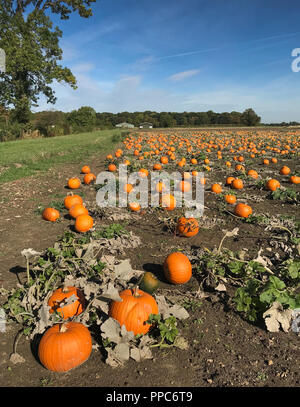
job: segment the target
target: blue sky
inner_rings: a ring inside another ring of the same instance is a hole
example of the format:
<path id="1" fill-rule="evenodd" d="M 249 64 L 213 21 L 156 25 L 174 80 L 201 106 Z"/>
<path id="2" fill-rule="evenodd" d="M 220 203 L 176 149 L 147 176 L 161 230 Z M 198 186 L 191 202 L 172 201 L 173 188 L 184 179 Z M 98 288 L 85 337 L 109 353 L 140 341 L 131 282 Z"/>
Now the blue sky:
<path id="1" fill-rule="evenodd" d="M 67 22 L 51 16 L 55 24 L 64 32 L 60 44 L 64 52 L 63 65 L 71 68 L 78 81 L 78 88 L 75 92 L 69 85 L 54 83 L 57 99 L 56 105 L 47 104 L 43 96 L 36 111 L 51 109 L 70 111 L 84 105 L 91 106 L 98 112 L 142 111 L 146 110 L 165 111 L 242 111 L 251 106 L 262 118 L 262 122 L 300 121 L 300 72 L 294 73 L 291 68 L 293 59 L 291 55 L 293 48 L 300 48 L 300 7 L 299 0 L 284 1 L 280 0 L 151 0 L 98 0 L 92 6 L 94 16 L 86 20 L 73 13 Z"/>

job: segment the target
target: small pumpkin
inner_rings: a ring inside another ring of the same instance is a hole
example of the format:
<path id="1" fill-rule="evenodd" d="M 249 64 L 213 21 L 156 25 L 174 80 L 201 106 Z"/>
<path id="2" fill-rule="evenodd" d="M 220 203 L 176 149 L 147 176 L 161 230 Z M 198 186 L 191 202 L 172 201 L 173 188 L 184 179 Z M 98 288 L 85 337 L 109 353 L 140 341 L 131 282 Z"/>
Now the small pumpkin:
<path id="1" fill-rule="evenodd" d="M 91 229 L 93 226 L 93 219 L 90 215 L 84 214 L 77 216 L 75 222 L 75 228 L 77 232 L 84 233 Z"/>
<path id="2" fill-rule="evenodd" d="M 214 183 L 211 187 L 211 191 L 217 194 L 218 194 L 222 192 L 222 188 L 220 184 L 215 183 L 215 185 Z"/>
<path id="3" fill-rule="evenodd" d="M 153 166 L 153 170 L 158 171 L 162 169 L 162 165 L 159 163 L 155 163 Z"/>
<path id="4" fill-rule="evenodd" d="M 231 183 L 231 187 L 234 189 L 243 189 L 243 181 L 240 179 L 236 179 L 238 178 L 234 179 Z"/>
<path id="5" fill-rule="evenodd" d="M 154 298 L 149 294 L 140 289 L 136 288 L 134 289 L 126 289 L 119 293 L 122 301 L 111 301 L 109 308 L 109 316 L 113 318 L 119 322 L 121 326 L 125 325 L 127 331 L 133 331 L 134 335 L 145 334 L 149 331 L 151 325 L 145 322 L 149 319 L 150 314 L 158 314 L 158 306 Z"/>
<path id="6" fill-rule="evenodd" d="M 108 167 L 108 171 L 110 172 L 114 172 L 118 169 L 117 168 L 115 164 L 109 164 Z"/>
<path id="7" fill-rule="evenodd" d="M 85 302 L 84 296 L 82 292 L 76 287 L 72 286 L 68 286 L 56 289 L 52 294 L 48 301 L 48 306 L 50 306 L 49 313 L 52 314 L 56 312 L 61 315 L 63 319 L 67 319 L 77 315 L 81 314 L 84 308 Z M 67 301 L 71 296 L 74 296 L 74 300 L 72 303 L 68 304 Z M 77 300 L 75 300 L 76 296 Z"/>
<path id="8" fill-rule="evenodd" d="M 79 179 L 80 178 L 71 178 L 69 179 L 67 184 L 70 189 L 78 189 L 80 187 L 81 183 Z"/>
<path id="9" fill-rule="evenodd" d="M 235 178 L 231 176 L 230 176 L 226 178 L 226 185 L 231 185 L 232 182 Z"/>
<path id="10" fill-rule="evenodd" d="M 140 211 L 141 207 L 139 203 L 137 202 L 132 202 L 128 204 L 129 207 L 131 211 L 136 212 Z"/>
<path id="11" fill-rule="evenodd" d="M 226 194 L 224 197 L 225 201 L 230 204 L 235 204 L 236 202 L 236 196 L 231 194 Z"/>
<path id="12" fill-rule="evenodd" d="M 153 273 L 149 272 L 145 272 L 143 275 L 141 280 L 139 284 L 139 288 L 144 291 L 150 294 L 151 294 L 156 291 L 156 290 L 159 286 L 159 281 L 155 275 Z"/>
<path id="13" fill-rule="evenodd" d="M 164 269 L 164 274 L 166 278 L 170 283 L 175 284 L 182 284 L 187 283 L 190 279 L 192 275 L 192 267 L 190 261 L 187 256 L 180 252 L 175 252 L 170 254 L 169 254 L 165 260 L 163 267 Z"/>
<path id="14" fill-rule="evenodd" d="M 194 218 L 190 218 L 180 217 L 178 220 L 176 229 L 179 234 L 179 235 L 189 237 L 195 236 L 199 231 L 199 225 L 198 221 Z"/>
<path id="15" fill-rule="evenodd" d="M 278 188 L 280 188 L 280 184 L 278 180 L 274 179 L 271 179 L 267 181 L 265 186 L 267 190 L 271 191 L 275 191 Z"/>
<path id="16" fill-rule="evenodd" d="M 90 167 L 87 165 L 83 166 L 81 169 L 81 173 L 86 174 L 90 173 L 91 171 Z"/>
<path id="17" fill-rule="evenodd" d="M 283 175 L 288 175 L 290 172 L 291 171 L 289 167 L 285 166 L 283 166 L 280 170 L 280 174 Z"/>
<path id="18" fill-rule="evenodd" d="M 83 179 L 84 184 L 90 185 L 88 184 L 90 184 L 96 180 L 96 175 L 90 172 L 91 173 L 85 174 L 85 175 Z"/>
<path id="19" fill-rule="evenodd" d="M 69 195 L 65 197 L 64 202 L 64 206 L 65 204 L 66 209 L 70 209 L 73 205 L 78 204 L 79 204 L 83 205 L 83 201 L 81 197 L 81 196 L 75 194 L 73 195 Z"/>
<path id="20" fill-rule="evenodd" d="M 55 222 L 60 216 L 60 215 L 59 211 L 54 208 L 45 208 L 42 214 L 43 219 L 47 220 L 48 221 Z"/>
<path id="21" fill-rule="evenodd" d="M 170 194 L 166 194 L 162 196 L 161 201 L 161 206 L 166 210 L 174 210 L 176 206 L 176 200 L 174 196 Z"/>
<path id="22" fill-rule="evenodd" d="M 156 192 L 160 193 L 165 192 L 166 188 L 166 185 L 162 182 L 158 182 L 155 186 L 155 188 Z"/>
<path id="23" fill-rule="evenodd" d="M 239 216 L 240 217 L 246 218 L 250 215 L 251 215 L 253 211 L 252 210 L 251 206 L 248 205 L 243 203 L 238 203 L 235 207 L 234 211 L 235 215 Z"/>
<path id="24" fill-rule="evenodd" d="M 133 185 L 131 184 L 124 184 L 123 189 L 124 192 L 129 193 L 134 189 Z"/>
<path id="25" fill-rule="evenodd" d="M 259 175 L 258 175 L 257 171 L 253 170 L 249 170 L 247 173 L 247 175 L 255 179 L 257 179 Z"/>
<path id="26" fill-rule="evenodd" d="M 180 190 L 182 192 L 189 192 L 191 190 L 191 186 L 190 182 L 186 181 L 180 181 L 178 185 L 178 190 Z"/>
<path id="27" fill-rule="evenodd" d="M 69 322 L 62 324 L 57 324 L 49 328 L 41 338 L 38 348 L 38 356 L 43 366 L 49 370 L 56 372 L 66 372 L 84 363 L 89 357 L 92 351 L 92 342 L 91 335 L 87 327 L 80 323 L 76 322 Z"/>
<path id="28" fill-rule="evenodd" d="M 298 184 L 300 183 L 300 176 L 292 175 L 294 176 L 291 176 L 289 180 L 291 182 L 289 183 Z"/>
<path id="29" fill-rule="evenodd" d="M 72 218 L 76 219 L 78 216 L 83 214 L 88 215 L 88 211 L 86 207 L 81 204 L 74 204 L 69 210 L 69 214 Z"/>

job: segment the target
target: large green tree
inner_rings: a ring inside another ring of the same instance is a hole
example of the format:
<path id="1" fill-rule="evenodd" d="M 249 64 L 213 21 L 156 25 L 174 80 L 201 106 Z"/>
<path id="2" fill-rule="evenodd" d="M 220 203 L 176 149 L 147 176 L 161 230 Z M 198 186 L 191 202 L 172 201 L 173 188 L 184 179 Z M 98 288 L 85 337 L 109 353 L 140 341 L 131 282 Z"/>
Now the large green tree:
<path id="1" fill-rule="evenodd" d="M 97 0 L 0 0 L 0 47 L 6 52 L 6 71 L 0 73 L 0 105 L 4 108 L 14 106 L 14 120 L 23 123 L 29 122 L 31 107 L 37 105 L 38 98 L 42 94 L 46 96 L 47 103 L 55 104 L 56 100 L 55 93 L 52 88 L 54 80 L 68 84 L 76 90 L 76 79 L 68 67 L 63 67 L 60 63 L 63 53 L 59 45 L 59 40 L 62 36 L 62 32 L 58 27 L 54 27 L 49 15 L 50 13 L 58 14 L 62 20 L 67 20 L 72 12 L 78 12 L 81 17 L 88 18 L 93 14 L 89 5 Z"/>

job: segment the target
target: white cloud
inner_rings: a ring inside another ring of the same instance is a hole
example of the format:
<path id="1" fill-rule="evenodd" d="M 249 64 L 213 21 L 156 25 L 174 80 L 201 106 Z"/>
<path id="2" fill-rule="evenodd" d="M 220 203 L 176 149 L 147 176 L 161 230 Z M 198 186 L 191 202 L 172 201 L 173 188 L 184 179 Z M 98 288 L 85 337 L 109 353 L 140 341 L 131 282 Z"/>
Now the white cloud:
<path id="1" fill-rule="evenodd" d="M 181 72 L 171 75 L 168 79 L 175 82 L 181 81 L 185 79 L 193 76 L 199 73 L 201 71 L 198 69 L 192 69 L 194 70 L 189 70 Z"/>

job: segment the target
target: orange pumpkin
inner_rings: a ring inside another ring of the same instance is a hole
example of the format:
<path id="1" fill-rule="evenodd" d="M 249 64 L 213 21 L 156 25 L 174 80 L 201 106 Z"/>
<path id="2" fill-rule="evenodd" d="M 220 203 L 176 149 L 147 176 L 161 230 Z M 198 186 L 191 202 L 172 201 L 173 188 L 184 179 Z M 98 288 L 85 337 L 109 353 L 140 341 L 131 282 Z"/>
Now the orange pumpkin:
<path id="1" fill-rule="evenodd" d="M 59 211 L 53 208 L 45 208 L 42 214 L 43 219 L 44 219 L 48 221 L 55 222 L 60 216 L 60 215 Z"/>
<path id="2" fill-rule="evenodd" d="M 280 170 L 280 174 L 283 175 L 288 175 L 290 172 L 291 171 L 289 167 L 285 166 L 283 166 Z"/>
<path id="3" fill-rule="evenodd" d="M 114 172 L 118 169 L 117 168 L 115 164 L 109 164 L 108 167 L 108 171 L 110 172 Z"/>
<path id="4" fill-rule="evenodd" d="M 295 176 L 291 176 L 289 180 L 291 182 L 289 183 L 298 184 L 300 183 L 300 176 L 299 176 L 293 175 Z"/>
<path id="5" fill-rule="evenodd" d="M 162 182 L 158 182 L 155 187 L 156 192 L 161 193 L 165 191 L 166 189 L 166 185 Z"/>
<path id="6" fill-rule="evenodd" d="M 59 288 L 55 290 L 51 296 L 48 301 L 48 306 L 50 306 L 49 312 L 50 314 L 57 313 L 61 315 L 63 319 L 67 319 L 81 314 L 84 308 L 85 300 L 82 292 L 76 287 L 70 286 L 66 286 L 68 287 Z M 68 305 L 67 300 L 72 296 L 78 298 L 69 304 Z"/>
<path id="7" fill-rule="evenodd" d="M 123 187 L 123 191 L 127 193 L 130 193 L 133 189 L 134 188 L 132 184 L 125 184 Z"/>
<path id="8" fill-rule="evenodd" d="M 232 182 L 235 178 L 231 176 L 230 176 L 226 178 L 226 185 L 231 185 Z"/>
<path id="9" fill-rule="evenodd" d="M 79 179 L 80 178 L 70 178 L 67 183 L 69 188 L 72 189 L 78 189 L 80 187 L 81 183 Z"/>
<path id="10" fill-rule="evenodd" d="M 89 357 L 92 351 L 92 341 L 90 332 L 83 324 L 76 322 L 68 322 L 63 324 L 57 324 L 49 328 L 41 338 L 38 348 L 38 354 L 40 361 L 45 368 L 55 372 L 66 372 L 84 363 Z"/>
<path id="11" fill-rule="evenodd" d="M 157 171 L 162 169 L 162 167 L 160 163 L 155 163 L 153 166 L 153 170 Z"/>
<path id="12" fill-rule="evenodd" d="M 109 308 L 109 316 L 113 318 L 119 322 L 121 326 L 125 325 L 127 331 L 133 331 L 134 335 L 145 334 L 149 331 L 151 325 L 145 322 L 149 319 L 150 314 L 158 314 L 158 306 L 154 298 L 148 293 L 147 293 L 137 288 L 135 289 L 126 289 L 119 293 L 122 301 L 111 301 Z"/>
<path id="13" fill-rule="evenodd" d="M 213 192 L 218 194 L 222 192 L 222 187 L 220 186 L 221 185 L 216 183 L 212 185 L 211 190 Z"/>
<path id="14" fill-rule="evenodd" d="M 90 173 L 91 171 L 90 167 L 86 165 L 81 168 L 81 173 L 86 174 Z"/>
<path id="15" fill-rule="evenodd" d="M 95 174 L 94 174 L 90 172 L 91 173 L 85 174 L 85 175 L 83 179 L 85 185 L 86 184 L 88 185 L 96 180 L 96 178 Z"/>
<path id="16" fill-rule="evenodd" d="M 259 178 L 258 177 L 258 175 L 257 171 L 253 170 L 249 170 L 247 173 L 247 175 L 255 179 Z"/>
<path id="17" fill-rule="evenodd" d="M 180 252 L 176 252 L 169 254 L 165 260 L 163 267 L 164 269 L 164 274 L 166 278 L 170 283 L 175 284 L 183 284 L 189 281 L 192 275 L 192 267 L 190 261 L 187 256 Z"/>
<path id="18" fill-rule="evenodd" d="M 75 224 L 75 228 L 77 232 L 85 233 L 93 227 L 93 218 L 89 215 L 83 214 L 76 217 Z"/>
<path id="19" fill-rule="evenodd" d="M 240 179 L 234 179 L 231 184 L 231 187 L 234 189 L 243 189 L 243 181 Z"/>
<path id="20" fill-rule="evenodd" d="M 236 197 L 235 195 L 227 194 L 224 197 L 225 201 L 230 204 L 235 204 L 236 202 Z"/>
<path id="21" fill-rule="evenodd" d="M 131 211 L 135 212 L 140 211 L 141 207 L 139 203 L 135 202 L 131 202 L 133 203 L 129 203 L 128 205 Z"/>
<path id="22" fill-rule="evenodd" d="M 278 180 L 274 179 L 271 179 L 267 181 L 265 186 L 267 190 L 271 191 L 275 191 L 278 188 L 280 188 L 280 184 Z"/>
<path id="23" fill-rule="evenodd" d="M 235 207 L 234 211 L 235 215 L 236 215 L 240 217 L 247 218 L 248 216 L 252 214 L 252 210 L 251 206 L 248 205 L 243 203 L 238 203 Z"/>
<path id="24" fill-rule="evenodd" d="M 73 205 L 78 204 L 83 204 L 83 202 L 82 198 L 78 195 L 74 194 L 76 195 L 70 195 L 66 196 L 64 200 L 64 204 L 67 209 L 70 209 Z"/>
<path id="25" fill-rule="evenodd" d="M 176 206 L 176 200 L 174 196 L 170 194 L 166 194 L 162 196 L 161 201 L 161 206 L 166 210 L 174 210 Z"/>
<path id="26" fill-rule="evenodd" d="M 191 189 L 191 184 L 187 181 L 180 181 L 178 185 L 178 189 L 183 192 L 189 192 Z"/>
<path id="27" fill-rule="evenodd" d="M 143 168 L 139 170 L 138 174 L 141 178 L 145 178 L 149 175 L 149 171 L 147 169 Z"/>
<path id="28" fill-rule="evenodd" d="M 88 211 L 86 207 L 81 204 L 74 204 L 69 210 L 69 214 L 72 218 L 76 219 L 78 216 L 83 214 L 88 215 Z"/>
<path id="29" fill-rule="evenodd" d="M 199 231 L 199 226 L 198 221 L 194 218 L 189 218 L 181 217 L 178 219 L 176 231 L 180 234 L 178 235 L 189 237 L 195 236 Z"/>

